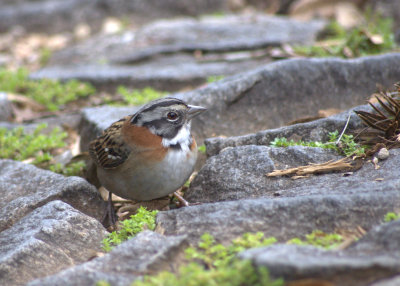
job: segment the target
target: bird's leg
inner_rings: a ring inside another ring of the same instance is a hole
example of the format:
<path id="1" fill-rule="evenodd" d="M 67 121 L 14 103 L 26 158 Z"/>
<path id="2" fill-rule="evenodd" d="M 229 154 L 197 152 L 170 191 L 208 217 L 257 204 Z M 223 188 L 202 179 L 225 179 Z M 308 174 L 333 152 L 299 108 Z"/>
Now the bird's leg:
<path id="1" fill-rule="evenodd" d="M 179 207 L 188 206 L 189 206 L 189 204 L 177 191 L 173 193 L 173 194 L 177 200 L 178 200 L 180 204 Z"/>
<path id="2" fill-rule="evenodd" d="M 104 226 L 107 221 L 109 226 L 113 227 L 116 223 L 118 220 L 115 210 L 113 206 L 112 199 L 112 194 L 113 193 L 109 192 L 108 200 L 105 212 L 102 218 L 102 223 Z"/>

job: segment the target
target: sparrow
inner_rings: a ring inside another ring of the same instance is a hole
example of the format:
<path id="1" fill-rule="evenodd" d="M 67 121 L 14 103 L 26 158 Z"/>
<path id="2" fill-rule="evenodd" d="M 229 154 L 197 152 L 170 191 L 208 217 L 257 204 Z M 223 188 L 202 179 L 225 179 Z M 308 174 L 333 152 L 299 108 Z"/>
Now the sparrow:
<path id="1" fill-rule="evenodd" d="M 110 225 L 115 225 L 117 218 L 112 203 L 111 197 L 113 193 L 123 198 L 136 201 L 147 201 L 163 197 L 174 192 L 184 184 L 192 173 L 197 159 L 197 147 L 195 139 L 191 134 L 191 119 L 205 111 L 205 107 L 189 105 L 183 101 L 175 98 L 168 97 L 156 100 L 145 105 L 134 114 L 120 119 L 104 130 L 101 136 L 91 142 L 89 146 L 89 154 L 97 169 L 97 177 L 100 182 L 109 192 L 107 210 L 103 220 L 108 216 Z"/>

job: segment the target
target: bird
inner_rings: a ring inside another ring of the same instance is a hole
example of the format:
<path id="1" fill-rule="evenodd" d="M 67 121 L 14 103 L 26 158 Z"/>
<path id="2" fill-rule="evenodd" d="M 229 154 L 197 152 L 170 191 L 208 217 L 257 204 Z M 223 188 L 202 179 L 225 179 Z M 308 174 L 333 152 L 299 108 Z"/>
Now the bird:
<path id="1" fill-rule="evenodd" d="M 99 181 L 109 192 L 107 207 L 102 223 L 108 217 L 109 225 L 114 225 L 117 221 L 111 198 L 113 193 L 123 198 L 136 201 L 147 201 L 163 197 L 174 192 L 184 184 L 193 172 L 197 157 L 197 145 L 194 137 L 191 133 L 191 120 L 206 110 L 206 108 L 188 104 L 182 100 L 171 97 L 165 97 L 150 102 L 141 107 L 135 114 L 127 116 L 113 123 L 97 138 L 89 143 L 89 154 L 97 170 L 97 177 Z"/>

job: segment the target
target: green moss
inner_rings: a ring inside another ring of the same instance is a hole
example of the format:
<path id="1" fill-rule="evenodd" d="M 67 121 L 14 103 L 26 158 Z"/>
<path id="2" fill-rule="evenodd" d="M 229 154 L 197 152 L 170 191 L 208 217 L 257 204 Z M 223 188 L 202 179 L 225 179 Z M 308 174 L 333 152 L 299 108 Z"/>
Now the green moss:
<path id="1" fill-rule="evenodd" d="M 40 124 L 34 131 L 32 134 L 25 133 L 24 129 L 21 127 L 10 130 L 4 128 L 0 128 L 0 158 L 6 158 L 21 161 L 32 158 L 34 158 L 33 164 L 38 164 L 46 161 L 50 161 L 52 158 L 50 151 L 56 148 L 66 147 L 64 140 L 67 136 L 67 134 L 58 128 L 53 129 L 48 135 L 41 133 L 48 126 L 45 124 Z"/>
<path id="2" fill-rule="evenodd" d="M 270 144 L 270 146 L 277 147 L 301 146 L 314 147 L 318 147 L 328 149 L 332 149 L 347 156 L 357 155 L 358 156 L 365 154 L 365 147 L 360 145 L 354 141 L 353 135 L 349 135 L 343 134 L 342 138 L 341 138 L 339 146 L 336 145 L 336 141 L 338 140 L 338 131 L 329 133 L 329 138 L 328 142 L 322 143 L 323 142 L 313 141 L 309 142 L 303 141 L 296 141 L 292 140 L 288 141 L 286 138 L 282 138 L 276 137 Z"/>
<path id="3" fill-rule="evenodd" d="M 134 237 L 138 233 L 145 229 L 154 230 L 155 226 L 155 218 L 158 211 L 154 210 L 155 211 L 147 211 L 145 207 L 140 207 L 135 215 L 133 215 L 128 219 L 121 222 L 121 228 L 119 231 L 115 231 L 109 234 L 103 241 L 103 247 L 105 251 L 110 251 L 113 247 L 118 245 L 128 239 Z"/>
<path id="4" fill-rule="evenodd" d="M 208 233 L 203 234 L 198 244 L 194 247 L 190 247 L 185 250 L 186 262 L 174 273 L 167 271 L 162 271 L 155 275 L 145 275 L 141 281 L 135 281 L 131 286 L 154 286 L 158 285 L 169 286 L 199 286 L 218 285 L 235 286 L 248 285 L 279 286 L 284 285 L 284 281 L 281 279 L 272 280 L 266 267 L 257 267 L 247 260 L 242 260 L 237 257 L 237 254 L 247 249 L 251 248 L 268 246 L 275 243 L 276 239 L 272 237 L 265 238 L 263 233 L 258 232 L 256 233 L 246 233 L 242 236 L 233 240 L 228 246 L 217 243 L 213 236 Z M 339 234 L 327 234 L 317 230 L 306 236 L 305 241 L 297 238 L 291 240 L 287 243 L 293 243 L 301 245 L 311 245 L 328 249 L 332 249 L 341 243 L 343 239 Z"/>
<path id="5" fill-rule="evenodd" d="M 81 174 L 85 166 L 84 160 L 72 163 L 66 166 L 62 166 L 61 164 L 54 164 L 52 152 L 58 148 L 62 148 L 66 146 L 65 140 L 67 137 L 67 133 L 62 131 L 57 127 L 47 134 L 42 131 L 48 126 L 45 124 L 41 124 L 31 133 L 26 133 L 22 127 L 9 130 L 5 128 L 0 128 L 0 159 L 11 159 L 21 161 L 28 160 L 40 167 L 46 169 L 68 176 Z"/>
<path id="6" fill-rule="evenodd" d="M 53 111 L 59 110 L 64 105 L 79 98 L 87 96 L 94 93 L 95 89 L 92 85 L 75 80 L 73 80 L 63 83 L 56 80 L 44 79 L 38 80 L 36 81 L 28 79 L 29 72 L 24 69 L 20 69 L 15 72 L 12 72 L 4 69 L 0 69 L 0 91 L 10 92 L 24 95 L 45 106 L 48 110 Z"/>
<path id="7" fill-rule="evenodd" d="M 325 32 L 325 40 L 333 42 L 333 44 L 327 45 L 302 46 L 294 47 L 294 50 L 298 53 L 309 56 L 326 57 L 326 56 L 347 57 L 358 57 L 373 54 L 377 54 L 393 50 L 396 48 L 393 30 L 393 22 L 391 18 L 383 17 L 376 13 L 367 12 L 366 21 L 358 27 L 353 28 L 347 31 L 336 22 L 332 22 L 327 28 Z"/>
<path id="8" fill-rule="evenodd" d="M 218 81 L 224 79 L 225 76 L 221 75 L 213 75 L 215 76 L 211 76 L 207 77 L 207 83 L 210 83 Z"/>
<path id="9" fill-rule="evenodd" d="M 101 281 L 96 282 L 96 286 L 110 286 L 112 285 L 108 282 L 103 280 L 99 280 Z"/>
<path id="10" fill-rule="evenodd" d="M 288 244 L 305 245 L 310 245 L 320 247 L 327 249 L 331 249 L 336 247 L 342 243 L 343 242 L 343 238 L 341 235 L 333 233 L 332 234 L 328 234 L 323 232 L 319 230 L 315 230 L 310 234 L 306 235 L 305 240 L 299 239 L 301 238 L 294 238 L 290 240 L 287 242 Z"/>
<path id="11" fill-rule="evenodd" d="M 117 90 L 117 93 L 121 95 L 126 103 L 132 105 L 141 105 L 153 100 L 160 98 L 166 95 L 167 93 L 153 89 L 154 88 L 147 87 L 143 89 L 139 90 L 139 89 L 128 90 L 127 88 L 123 86 L 119 86 Z"/>
<path id="12" fill-rule="evenodd" d="M 80 160 L 76 162 L 72 162 L 66 165 L 63 165 L 59 163 L 55 164 L 49 166 L 49 170 L 66 176 L 83 176 L 83 173 L 86 167 L 86 163 L 82 160 Z"/>
<path id="13" fill-rule="evenodd" d="M 282 137 L 276 137 L 270 144 L 270 146 L 277 147 L 282 147 L 297 146 L 316 147 L 324 148 L 329 149 L 335 149 L 333 145 L 335 144 L 328 143 L 324 143 L 316 141 L 309 142 L 303 141 L 296 141 L 292 140 L 288 141 L 286 138 Z"/>
<path id="14" fill-rule="evenodd" d="M 241 260 L 236 257 L 237 253 L 247 248 L 270 245 L 276 241 L 274 238 L 264 238 L 263 233 L 250 234 L 246 234 L 239 238 L 234 240 L 231 245 L 227 246 L 216 243 L 215 238 L 207 233 L 202 236 L 200 241 L 196 247 L 190 247 L 185 251 L 188 262 L 185 266 L 180 267 L 177 274 L 166 271 L 161 272 L 154 276 L 145 276 L 143 281 L 134 281 L 133 286 L 172 285 L 176 286 L 221 285 L 239 285 L 251 285 L 278 286 L 283 285 L 283 279 L 271 280 L 268 270 L 264 267 L 254 267 L 251 262 L 246 260 Z"/>
<path id="15" fill-rule="evenodd" d="M 280 286 L 284 285 L 282 279 L 273 280 L 270 278 L 268 270 L 264 267 L 254 267 L 250 261 L 246 260 L 234 260 L 229 267 L 205 270 L 204 266 L 194 263 L 190 263 L 187 265 L 180 268 L 178 276 L 170 272 L 164 271 L 155 276 L 145 276 L 143 281 L 135 281 L 131 286 L 156 286 L 160 285 L 167 286 L 206 286 L 210 285 L 227 286 L 239 286 L 243 285 L 266 286 Z"/>
<path id="16" fill-rule="evenodd" d="M 47 64 L 50 59 L 52 55 L 52 51 L 48 48 L 42 48 L 40 51 L 39 62 L 41 66 L 43 66 Z"/>
<path id="17" fill-rule="evenodd" d="M 214 238 L 210 234 L 206 233 L 201 237 L 201 241 L 199 242 L 198 247 L 189 247 L 185 252 L 187 257 L 190 261 L 195 260 L 200 260 L 201 262 L 209 267 L 216 267 L 225 266 L 229 265 L 231 261 L 235 258 L 236 254 L 246 249 L 263 246 L 267 246 L 272 244 L 276 242 L 276 238 L 264 238 L 264 234 L 260 232 L 253 234 L 249 233 L 245 233 L 243 236 L 233 240 L 231 244 L 227 247 L 216 243 Z"/>
<path id="18" fill-rule="evenodd" d="M 387 222 L 388 222 L 400 219 L 400 213 L 398 213 L 390 212 L 386 214 L 384 218 L 384 221 Z"/>
<path id="19" fill-rule="evenodd" d="M 201 144 L 203 145 L 198 146 L 198 151 L 203 154 L 207 153 L 206 152 L 206 148 L 205 144 Z"/>

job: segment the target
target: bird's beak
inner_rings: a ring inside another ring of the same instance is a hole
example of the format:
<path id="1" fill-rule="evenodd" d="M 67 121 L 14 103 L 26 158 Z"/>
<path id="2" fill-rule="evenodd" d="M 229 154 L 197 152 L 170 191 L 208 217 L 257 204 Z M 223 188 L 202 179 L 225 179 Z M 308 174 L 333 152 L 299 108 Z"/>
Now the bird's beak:
<path id="1" fill-rule="evenodd" d="M 190 120 L 198 115 L 203 112 L 207 110 L 206 108 L 199 106 L 188 105 L 189 109 L 187 115 L 187 119 Z"/>

